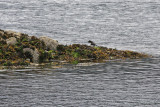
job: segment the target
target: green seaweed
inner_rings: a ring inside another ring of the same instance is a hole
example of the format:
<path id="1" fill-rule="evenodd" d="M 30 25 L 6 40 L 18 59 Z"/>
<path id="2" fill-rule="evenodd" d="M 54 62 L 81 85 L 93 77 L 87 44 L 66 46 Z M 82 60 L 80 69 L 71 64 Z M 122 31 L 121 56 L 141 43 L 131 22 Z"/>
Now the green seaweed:
<path id="1" fill-rule="evenodd" d="M 151 56 L 144 54 L 132 51 L 124 50 L 119 50 L 105 47 L 99 46 L 92 47 L 92 46 L 78 44 L 66 45 L 58 45 L 56 51 L 47 49 L 47 48 L 43 41 L 39 40 L 37 37 L 33 36 L 29 36 L 26 34 L 20 34 L 23 35 L 19 38 L 20 37 L 16 37 L 17 41 L 18 42 L 14 45 L 7 45 L 6 41 L 9 37 L 13 37 L 13 35 L 11 34 L 7 34 L 5 31 L 1 30 L 0 29 L 1 34 L 0 39 L 0 65 L 10 66 L 15 65 L 26 65 L 30 64 L 31 61 L 32 63 L 32 55 L 29 54 L 31 53 L 23 53 L 23 49 L 25 48 L 29 48 L 33 50 L 38 50 L 39 54 L 39 61 L 40 63 L 52 61 L 50 60 L 59 60 L 66 61 L 73 64 L 77 64 L 81 62 L 94 61 L 110 60 L 117 59 L 122 59 L 131 58 L 129 59 L 146 58 Z M 27 59 L 30 59 L 30 61 L 27 61 Z"/>
<path id="2" fill-rule="evenodd" d="M 76 65 L 77 64 L 80 62 L 77 60 L 72 61 L 71 63 Z"/>
<path id="3" fill-rule="evenodd" d="M 72 52 L 72 54 L 74 58 L 77 58 L 81 55 L 77 52 Z"/>

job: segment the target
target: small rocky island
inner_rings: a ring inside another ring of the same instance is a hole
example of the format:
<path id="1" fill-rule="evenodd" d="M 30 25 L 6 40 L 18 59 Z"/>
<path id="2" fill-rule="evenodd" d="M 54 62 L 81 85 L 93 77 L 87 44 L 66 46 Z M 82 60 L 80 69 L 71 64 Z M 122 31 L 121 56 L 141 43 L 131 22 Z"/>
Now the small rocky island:
<path id="1" fill-rule="evenodd" d="M 78 44 L 66 45 L 59 44 L 58 41 L 54 40 L 53 39 L 46 36 L 38 37 L 34 36 L 30 36 L 26 34 L 21 33 L 12 31 L 8 31 L 0 30 L 0 65 L 3 66 L 11 66 L 24 65 L 28 65 L 32 63 L 40 63 L 51 62 L 55 60 L 64 61 L 68 62 L 69 63 L 76 64 L 86 62 L 92 62 L 106 60 L 120 59 L 124 59 L 128 58 L 133 59 L 145 58 L 150 57 L 149 55 L 136 52 L 132 51 L 124 50 L 126 51 L 99 46 L 91 46 Z"/>

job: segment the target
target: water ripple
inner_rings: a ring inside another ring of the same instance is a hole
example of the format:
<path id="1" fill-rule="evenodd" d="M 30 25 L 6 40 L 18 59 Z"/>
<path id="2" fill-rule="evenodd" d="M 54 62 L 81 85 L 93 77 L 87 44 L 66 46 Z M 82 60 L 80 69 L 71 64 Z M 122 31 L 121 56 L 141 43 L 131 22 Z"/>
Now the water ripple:
<path id="1" fill-rule="evenodd" d="M 90 64 L 68 65 L 57 67 L 50 66 L 42 67 L 28 67 L 24 69 L 8 69 L 0 70 L 0 105 L 4 107 L 13 106 L 36 106 L 40 107 L 49 106 L 63 106 L 68 107 L 72 106 L 77 107 L 102 106 L 115 107 L 120 106 L 124 107 L 135 106 L 156 107 L 160 106 L 160 78 L 159 72 L 160 68 L 160 59 L 159 42 L 160 36 L 158 36 L 160 32 L 160 18 L 159 20 L 160 5 L 159 1 L 146 2 L 149 0 L 138 1 L 134 1 L 129 0 L 125 1 L 117 0 L 86 0 L 88 1 L 80 0 L 36 0 L 32 1 L 28 0 L 23 1 L 17 0 L 0 0 L 0 23 L 1 29 L 8 29 L 26 33 L 30 35 L 38 35 L 36 36 L 46 35 L 51 37 L 63 44 L 71 44 L 76 43 L 87 44 L 88 40 L 96 41 L 97 45 L 126 50 L 132 50 L 149 54 L 155 56 L 155 58 L 151 58 L 138 60 L 119 60 L 109 61 L 102 63 Z"/>

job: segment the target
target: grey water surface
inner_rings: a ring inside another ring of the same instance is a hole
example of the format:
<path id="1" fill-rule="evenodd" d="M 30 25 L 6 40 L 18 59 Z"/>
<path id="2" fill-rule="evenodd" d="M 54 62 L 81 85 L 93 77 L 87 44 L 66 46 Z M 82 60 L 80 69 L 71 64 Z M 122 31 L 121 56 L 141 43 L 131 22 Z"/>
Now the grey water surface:
<path id="1" fill-rule="evenodd" d="M 29 67 L 22 69 L 8 69 L 0 70 L 0 107 L 160 107 L 160 30 L 160 1 L 156 0 L 76 0 L 4 0 L 0 0 L 0 29 L 7 30 L 12 30 L 38 36 L 45 35 L 57 40 L 62 44 L 68 44 L 66 45 L 77 43 L 84 44 L 88 44 L 87 41 L 90 40 L 94 41 L 97 45 L 112 48 L 135 51 L 149 54 L 155 57 L 150 58 L 135 60 L 121 60 L 107 61 L 104 63 L 97 63 L 89 65 L 82 64 L 76 65 L 67 65 L 59 68 L 45 67 Z"/>

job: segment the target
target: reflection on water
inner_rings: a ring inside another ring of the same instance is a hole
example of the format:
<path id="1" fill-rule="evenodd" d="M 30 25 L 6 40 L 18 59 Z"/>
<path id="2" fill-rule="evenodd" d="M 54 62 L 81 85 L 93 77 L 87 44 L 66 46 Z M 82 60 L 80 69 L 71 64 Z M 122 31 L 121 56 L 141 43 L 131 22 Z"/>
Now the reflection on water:
<path id="1" fill-rule="evenodd" d="M 28 0 L 0 0 L 0 29 L 9 29 L 37 36 L 46 35 L 51 37 L 63 44 L 71 44 L 76 43 L 87 44 L 87 40 L 93 40 L 97 45 L 120 49 L 132 50 L 147 53 L 155 56 L 155 58 L 151 58 L 139 60 L 126 60 L 108 61 L 103 63 L 71 65 L 69 64 L 58 66 L 53 66 L 49 65 L 45 66 L 31 66 L 19 69 L 8 69 L 0 70 L 0 106 L 5 107 L 22 107 L 20 106 L 50 107 L 54 106 L 59 107 L 88 107 L 92 106 L 123 107 L 137 106 L 144 107 L 160 107 L 160 76 L 159 72 L 160 68 L 160 47 L 160 35 L 160 2 L 156 1 L 148 2 L 148 0 L 143 0 L 143 2 L 136 0 L 134 2 L 130 0 L 121 2 L 122 0 L 64 0 L 36 0 L 32 1 Z"/>
<path id="2" fill-rule="evenodd" d="M 132 106 L 160 106 L 160 95 L 159 97 L 160 91 L 160 80 L 159 76 L 160 76 L 159 72 L 160 66 L 154 66 L 159 64 L 159 59 L 154 58 L 152 59 L 133 60 L 119 61 L 112 61 L 91 66 L 77 66 L 73 65 L 68 67 L 64 67 L 56 69 L 43 68 L 39 69 L 39 68 L 26 69 L 8 70 L 8 69 L 0 71 L 0 104 L 4 106 L 54 106 L 52 105 L 61 106 L 87 106 L 85 107 L 92 106 L 116 106 L 114 107 L 121 106 L 125 107 Z"/>

